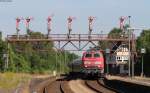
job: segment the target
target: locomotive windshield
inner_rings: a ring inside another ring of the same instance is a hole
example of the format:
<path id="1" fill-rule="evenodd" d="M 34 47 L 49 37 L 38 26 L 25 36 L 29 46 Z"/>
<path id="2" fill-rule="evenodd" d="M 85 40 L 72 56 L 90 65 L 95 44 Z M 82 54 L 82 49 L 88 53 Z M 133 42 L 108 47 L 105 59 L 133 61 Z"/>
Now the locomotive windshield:
<path id="1" fill-rule="evenodd" d="M 89 54 L 89 53 L 84 56 L 87 58 L 93 57 L 92 56 L 92 54 Z"/>
<path id="2" fill-rule="evenodd" d="M 92 52 L 90 53 L 86 53 L 84 57 L 87 58 L 93 58 L 91 57 L 96 58 L 103 57 L 102 53 L 96 52 Z"/>
<path id="3" fill-rule="evenodd" d="M 100 54 L 99 53 L 95 53 L 94 56 L 95 57 L 100 57 Z"/>

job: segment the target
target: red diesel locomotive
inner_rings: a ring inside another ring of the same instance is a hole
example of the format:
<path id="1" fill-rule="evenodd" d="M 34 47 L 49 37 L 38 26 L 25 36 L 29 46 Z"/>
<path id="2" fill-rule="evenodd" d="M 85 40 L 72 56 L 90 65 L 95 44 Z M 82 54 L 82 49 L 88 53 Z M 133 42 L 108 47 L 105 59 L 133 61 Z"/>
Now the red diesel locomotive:
<path id="1" fill-rule="evenodd" d="M 96 75 L 101 77 L 102 75 L 103 77 L 104 71 L 104 60 L 103 53 L 99 50 L 95 50 L 97 51 L 87 51 L 83 53 L 82 59 L 82 63 L 83 71 L 82 69 L 83 73 L 85 73 L 87 75 Z"/>

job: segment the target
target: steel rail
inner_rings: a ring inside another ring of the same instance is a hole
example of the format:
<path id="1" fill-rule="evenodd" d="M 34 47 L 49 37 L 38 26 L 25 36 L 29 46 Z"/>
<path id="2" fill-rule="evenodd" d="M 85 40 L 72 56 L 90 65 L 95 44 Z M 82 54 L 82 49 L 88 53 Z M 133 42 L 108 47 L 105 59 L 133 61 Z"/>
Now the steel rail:
<path id="1" fill-rule="evenodd" d="M 122 92 L 118 92 L 118 90 L 108 87 L 100 82 L 99 81 L 99 80 L 92 81 L 95 82 L 95 84 L 98 84 L 100 86 L 96 87 L 92 84 L 90 84 L 91 81 L 87 81 L 86 79 L 85 84 L 86 86 L 91 89 L 97 93 L 106 93 L 106 91 L 109 91 L 109 93 L 120 93 Z M 104 89 L 104 90 L 99 89 L 98 87 L 100 87 Z"/>

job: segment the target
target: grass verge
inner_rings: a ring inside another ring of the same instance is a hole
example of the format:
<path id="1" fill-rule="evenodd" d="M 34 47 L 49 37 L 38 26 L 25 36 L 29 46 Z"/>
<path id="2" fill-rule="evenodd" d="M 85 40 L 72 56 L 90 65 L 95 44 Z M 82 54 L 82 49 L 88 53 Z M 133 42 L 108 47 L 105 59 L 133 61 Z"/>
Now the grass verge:
<path id="1" fill-rule="evenodd" d="M 13 91 L 18 87 L 21 85 L 26 85 L 28 82 L 29 84 L 29 82 L 31 79 L 31 75 L 27 74 L 17 73 L 8 72 L 4 73 L 0 73 L 0 93 L 1 91 L 7 93 L 11 93 L 11 91 Z"/>

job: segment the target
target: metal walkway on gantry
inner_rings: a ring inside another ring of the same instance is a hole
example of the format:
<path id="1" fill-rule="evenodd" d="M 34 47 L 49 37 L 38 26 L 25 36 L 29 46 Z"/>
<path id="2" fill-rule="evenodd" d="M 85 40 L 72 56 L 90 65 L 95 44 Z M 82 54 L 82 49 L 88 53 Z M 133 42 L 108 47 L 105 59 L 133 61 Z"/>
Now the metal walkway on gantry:
<path id="1" fill-rule="evenodd" d="M 42 36 L 36 35 L 38 36 L 34 35 L 31 36 L 27 35 L 8 35 L 6 39 L 9 42 L 7 43 L 17 42 L 21 42 L 19 43 L 24 42 L 54 42 L 58 43 L 58 47 L 56 48 L 60 49 L 64 49 L 64 47 L 70 43 L 73 46 L 78 50 L 76 51 L 82 50 L 90 43 L 95 46 L 97 46 L 97 43 L 100 41 L 105 41 L 112 42 L 113 45 L 117 47 L 118 46 L 117 43 L 120 42 L 127 42 L 130 40 L 127 38 L 115 38 L 109 37 L 105 34 L 90 34 L 92 35 L 86 34 L 49 34 L 51 35 L 46 36 L 48 35 L 40 35 Z M 82 44 L 82 48 L 81 46 Z"/>

